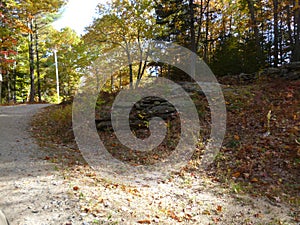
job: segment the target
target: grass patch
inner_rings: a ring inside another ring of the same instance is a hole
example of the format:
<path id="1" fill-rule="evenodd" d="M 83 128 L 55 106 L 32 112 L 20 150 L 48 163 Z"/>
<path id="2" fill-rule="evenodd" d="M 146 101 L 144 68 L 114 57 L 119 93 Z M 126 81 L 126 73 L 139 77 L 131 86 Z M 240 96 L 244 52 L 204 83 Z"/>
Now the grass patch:
<path id="1" fill-rule="evenodd" d="M 70 104 L 65 105 L 57 105 L 48 107 L 44 109 L 33 118 L 32 124 L 35 137 L 42 141 L 50 141 L 58 144 L 63 143 L 67 143 L 74 142 L 74 135 L 72 129 L 72 105 Z"/>

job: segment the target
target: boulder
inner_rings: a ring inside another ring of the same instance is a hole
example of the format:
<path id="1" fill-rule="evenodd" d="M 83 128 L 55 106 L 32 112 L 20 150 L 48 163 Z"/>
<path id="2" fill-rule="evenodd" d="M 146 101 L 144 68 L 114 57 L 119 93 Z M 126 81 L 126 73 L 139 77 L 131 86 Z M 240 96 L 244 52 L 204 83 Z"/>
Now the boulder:
<path id="1" fill-rule="evenodd" d="M 299 70 L 300 68 L 300 62 L 291 62 L 291 63 L 283 65 L 283 68 L 285 68 L 289 70 L 296 70 L 294 69 Z"/>
<path id="2" fill-rule="evenodd" d="M 162 98 L 150 96 L 143 99 L 135 104 L 131 110 L 130 117 L 130 123 L 131 127 L 136 128 L 143 128 L 147 126 L 147 121 L 154 117 L 159 117 L 165 120 L 171 120 L 176 117 L 176 110 L 174 106 Z M 99 117 L 95 120 L 97 129 L 102 131 L 103 130 L 111 130 L 112 128 L 111 119 L 109 111 L 107 111 L 107 116 L 102 113 L 97 113 L 102 115 L 99 119 Z M 123 109 L 127 108 L 126 104 L 121 104 L 115 106 L 120 113 L 121 113 Z"/>
<path id="3" fill-rule="evenodd" d="M 271 67 L 266 69 L 266 74 L 269 75 L 279 75 L 281 71 L 279 68 L 275 68 Z"/>

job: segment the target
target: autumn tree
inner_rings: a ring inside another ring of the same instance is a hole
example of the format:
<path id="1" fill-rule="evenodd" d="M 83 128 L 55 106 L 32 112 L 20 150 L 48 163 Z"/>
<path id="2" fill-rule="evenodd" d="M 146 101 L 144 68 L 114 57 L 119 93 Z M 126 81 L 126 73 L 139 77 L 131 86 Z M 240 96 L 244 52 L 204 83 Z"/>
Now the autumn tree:
<path id="1" fill-rule="evenodd" d="M 82 46 L 82 42 L 80 38 L 75 31 L 70 28 L 64 28 L 60 31 L 58 31 L 50 27 L 49 26 L 46 33 L 41 36 L 45 42 L 45 52 L 42 53 L 48 57 L 42 61 L 42 66 L 45 68 L 44 73 L 44 90 L 49 94 L 48 100 L 50 100 L 52 95 L 54 96 L 56 79 L 54 75 L 55 75 L 55 70 L 53 52 L 54 48 L 57 52 L 58 68 L 59 74 L 60 92 L 63 100 L 67 100 L 71 99 L 75 92 L 77 85 L 82 74 L 80 71 L 81 67 L 83 66 L 81 61 L 85 56 Z"/>
<path id="2" fill-rule="evenodd" d="M 158 31 L 154 18 L 151 14 L 153 7 L 152 1 L 146 0 L 124 1 L 118 0 L 114 1 L 106 7 L 99 6 L 99 16 L 90 27 L 87 28 L 87 33 L 84 37 L 85 42 L 88 45 L 100 45 L 101 53 L 106 52 L 115 47 L 120 47 L 125 51 L 128 62 L 129 78 L 129 82 L 132 89 L 134 80 L 135 78 L 137 87 L 146 69 L 147 60 L 143 62 L 142 57 L 145 53 L 143 46 L 144 41 L 153 39 Z M 134 69 L 132 63 L 133 56 L 131 52 L 131 47 L 136 44 L 139 48 L 139 52 L 140 62 L 136 71 L 136 76 L 134 76 Z"/>
<path id="3" fill-rule="evenodd" d="M 36 37 L 36 32 L 38 31 L 37 26 L 35 28 L 36 21 L 39 18 L 47 16 L 47 14 L 56 12 L 65 4 L 64 0 L 41 1 L 26 0 L 22 0 L 19 4 L 19 16 L 21 21 L 28 26 L 28 39 L 29 43 L 28 45 L 29 59 L 30 81 L 30 97 L 29 101 L 34 103 L 35 91 L 35 76 L 34 69 L 35 65 L 34 60 L 34 40 Z"/>
<path id="4" fill-rule="evenodd" d="M 11 92 L 12 78 L 11 70 L 15 64 L 15 55 L 17 54 L 16 49 L 17 41 L 17 37 L 15 34 L 19 28 L 16 24 L 16 19 L 14 13 L 15 5 L 13 1 L 0 1 L 0 17 L 1 21 L 0 28 L 0 105 L 2 102 L 2 82 L 4 81 L 6 82 L 7 102 L 11 101 L 12 96 Z"/>

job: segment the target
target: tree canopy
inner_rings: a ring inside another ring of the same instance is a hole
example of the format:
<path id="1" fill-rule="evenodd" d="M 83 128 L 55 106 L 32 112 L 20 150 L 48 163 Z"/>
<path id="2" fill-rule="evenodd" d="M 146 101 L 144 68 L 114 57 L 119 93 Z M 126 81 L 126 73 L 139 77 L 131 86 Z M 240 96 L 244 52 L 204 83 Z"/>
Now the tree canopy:
<path id="1" fill-rule="evenodd" d="M 240 0 L 231 1 L 227 0 L 160 0 L 156 1 L 142 0 L 115 0 L 105 5 L 99 4 L 97 8 L 97 16 L 91 25 L 87 27 L 84 35 L 79 36 L 69 28 L 57 31 L 51 27 L 51 23 L 59 16 L 60 9 L 67 3 L 63 0 L 45 1 L 21 0 L 5 0 L 0 2 L 0 15 L 1 19 L 0 34 L 0 59 L 1 75 L 0 102 L 21 101 L 55 101 L 55 70 L 53 50 L 57 49 L 58 61 L 58 69 L 60 76 L 60 91 L 64 99 L 71 98 L 80 78 L 88 69 L 96 58 L 116 47 L 122 47 L 127 53 L 128 61 L 132 58 L 130 49 L 133 44 L 141 45 L 146 40 L 161 40 L 179 44 L 198 54 L 211 68 L 217 76 L 230 75 L 242 73 L 255 73 L 267 67 L 277 67 L 295 61 L 300 61 L 300 11 L 299 2 L 295 0 L 272 1 Z M 161 65 L 145 61 L 137 65 L 130 65 L 126 68 L 122 68 L 118 74 L 112 74 L 112 86 L 119 87 L 126 83 L 137 85 L 149 67 L 154 65 L 160 68 L 159 75 L 179 80 L 187 79 L 182 72 L 167 65 Z"/>

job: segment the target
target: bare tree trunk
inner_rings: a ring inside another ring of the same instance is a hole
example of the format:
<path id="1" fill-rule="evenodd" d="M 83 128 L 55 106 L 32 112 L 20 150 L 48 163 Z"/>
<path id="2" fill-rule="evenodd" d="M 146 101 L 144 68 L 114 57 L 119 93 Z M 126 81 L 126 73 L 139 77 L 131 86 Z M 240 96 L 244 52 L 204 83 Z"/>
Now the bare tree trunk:
<path id="1" fill-rule="evenodd" d="M 3 78 L 2 73 L 2 69 L 0 66 L 0 104 L 2 104 L 2 84 Z"/>
<path id="2" fill-rule="evenodd" d="M 260 43 L 260 37 L 258 28 L 257 23 L 255 12 L 255 9 L 254 4 L 252 0 L 246 0 L 248 5 L 249 13 L 250 11 L 251 24 L 253 28 L 255 41 L 256 45 L 257 60 L 261 63 L 262 57 L 262 53 Z"/>
<path id="3" fill-rule="evenodd" d="M 9 105 L 11 98 L 11 81 L 9 72 L 7 69 L 6 73 L 7 77 L 7 94 L 8 92 L 7 97 L 7 102 Z"/>
<path id="4" fill-rule="evenodd" d="M 126 41 L 125 39 L 125 45 L 126 43 L 125 49 L 127 57 L 128 62 L 129 74 L 130 89 L 133 89 L 133 70 L 131 57 L 130 52 L 129 46 L 127 42 Z"/>
<path id="5" fill-rule="evenodd" d="M 30 76 L 30 95 L 29 102 L 32 103 L 34 102 L 35 92 L 35 87 L 34 78 L 35 80 L 34 73 L 34 58 L 33 41 L 33 36 L 32 32 L 29 34 L 29 58 Z M 30 20 L 29 25 L 29 27 L 31 31 L 33 30 L 33 22 L 34 21 Z"/>
<path id="6" fill-rule="evenodd" d="M 119 75 L 119 88 L 121 91 L 122 85 L 122 74 L 120 70 Z"/>
<path id="7" fill-rule="evenodd" d="M 2 81 L 0 81 L 0 104 L 2 104 Z"/>
<path id="8" fill-rule="evenodd" d="M 111 87 L 111 92 L 115 91 L 114 90 L 114 78 L 112 73 L 111 76 L 111 83 L 110 87 L 111 85 L 110 89 Z"/>
<path id="9" fill-rule="evenodd" d="M 132 64 L 129 64 L 129 71 L 130 85 L 130 89 L 133 89 L 133 71 Z"/>
<path id="10" fill-rule="evenodd" d="M 36 20 L 35 23 L 35 43 L 36 59 L 36 67 L 38 83 L 37 82 L 38 86 L 38 98 L 40 103 L 42 101 L 41 96 L 41 92 L 40 75 L 40 65 L 39 50 L 39 46 L 38 48 L 39 43 L 38 41 L 39 39 L 38 34 L 38 30 Z"/>
<path id="11" fill-rule="evenodd" d="M 135 88 L 136 88 L 138 87 L 143 75 L 144 75 L 146 68 L 147 64 L 148 54 L 147 54 L 146 58 L 142 66 L 140 63 L 139 67 L 140 65 L 139 70 L 139 72 L 136 83 Z"/>
<path id="12" fill-rule="evenodd" d="M 288 4 L 286 8 L 287 14 L 287 19 L 288 35 L 290 43 L 291 46 L 289 47 L 292 47 L 294 42 L 292 33 L 291 22 L 291 16 L 290 7 Z"/>
<path id="13" fill-rule="evenodd" d="M 198 29 L 196 43 L 196 51 L 198 50 L 200 41 L 201 33 L 202 29 L 203 13 L 203 0 L 200 0 L 200 13 L 199 17 L 200 16 L 198 24 Z"/>
<path id="14" fill-rule="evenodd" d="M 15 104 L 17 101 L 16 96 L 17 98 L 17 95 L 16 90 L 17 92 L 16 85 L 17 77 L 16 68 L 14 68 L 14 72 L 13 73 L 14 77 L 13 84 L 13 99 Z"/>
<path id="15" fill-rule="evenodd" d="M 148 46 L 147 50 L 145 50 L 143 51 L 140 40 L 140 36 L 138 33 L 138 39 L 139 49 L 140 59 L 138 72 L 137 76 L 137 80 L 135 86 L 135 88 L 138 88 L 140 82 L 145 72 L 147 65 L 147 63 L 149 55 L 150 46 Z M 145 58 L 143 61 L 143 52 L 145 52 Z M 144 64 L 143 62 L 144 60 Z"/>
<path id="16" fill-rule="evenodd" d="M 273 9 L 274 27 L 274 67 L 278 67 L 279 49 L 279 37 L 278 20 L 278 0 L 273 0 Z"/>
<path id="17" fill-rule="evenodd" d="M 279 33 L 279 57 L 280 61 L 279 61 L 281 65 L 284 63 L 284 59 L 283 55 L 284 57 L 283 48 L 283 37 L 284 33 L 283 35 L 284 25 L 282 19 L 279 26 L 280 35 Z"/>
<path id="18" fill-rule="evenodd" d="M 189 0 L 190 21 L 190 25 L 191 39 L 190 38 L 191 44 L 191 51 L 195 53 L 196 53 L 196 41 L 195 30 L 194 21 L 195 23 L 194 15 L 195 17 L 194 12 L 194 0 Z"/>
<path id="19" fill-rule="evenodd" d="M 259 35 L 259 31 L 257 26 L 257 22 L 256 20 L 254 4 L 252 0 L 247 0 L 248 8 L 250 12 L 251 22 L 253 24 L 251 24 L 254 31 L 254 32 L 256 43 L 259 47 L 260 44 Z"/>
<path id="20" fill-rule="evenodd" d="M 207 62 L 208 56 L 208 43 L 209 27 L 209 17 L 210 15 L 209 10 L 210 10 L 209 6 L 210 0 L 207 0 L 206 3 L 206 27 L 205 36 L 204 49 L 204 53 L 203 58 L 205 62 Z"/>
<path id="21" fill-rule="evenodd" d="M 295 20 L 294 25 L 295 34 L 295 38 L 292 56 L 292 61 L 300 61 L 300 6 L 299 2 L 300 0 L 295 0 L 295 5 L 294 16 Z"/>

